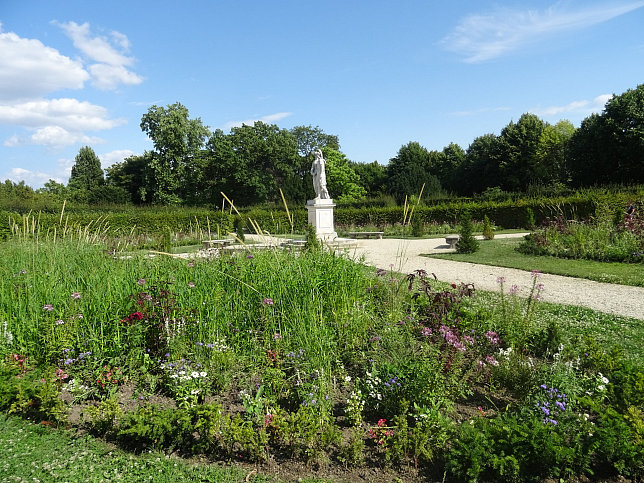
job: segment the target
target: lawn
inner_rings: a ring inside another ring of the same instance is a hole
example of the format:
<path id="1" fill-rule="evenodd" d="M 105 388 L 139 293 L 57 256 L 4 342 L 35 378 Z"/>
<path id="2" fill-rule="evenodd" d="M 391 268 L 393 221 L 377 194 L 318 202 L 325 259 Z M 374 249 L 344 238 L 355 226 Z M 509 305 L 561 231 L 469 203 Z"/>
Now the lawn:
<path id="1" fill-rule="evenodd" d="M 461 254 L 453 253 L 424 255 L 426 256 L 451 260 L 520 269 L 530 271 L 535 269 L 545 273 L 581 278 L 602 282 L 635 286 L 644 286 L 644 264 L 613 263 L 588 260 L 568 259 L 546 256 L 534 256 L 521 254 L 515 250 L 522 239 L 511 238 L 507 239 L 480 240 L 480 248 L 477 252 L 470 254 Z"/>

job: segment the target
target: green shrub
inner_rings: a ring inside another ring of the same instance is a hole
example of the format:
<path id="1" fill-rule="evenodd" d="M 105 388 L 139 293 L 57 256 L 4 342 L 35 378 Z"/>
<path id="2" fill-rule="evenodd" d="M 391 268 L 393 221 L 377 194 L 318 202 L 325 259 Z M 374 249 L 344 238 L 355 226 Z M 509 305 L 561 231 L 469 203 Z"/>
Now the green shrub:
<path id="1" fill-rule="evenodd" d="M 491 223 L 489 218 L 486 214 L 484 217 L 483 224 L 483 229 L 482 234 L 485 240 L 490 240 L 494 238 L 494 231 Z"/>
<path id="2" fill-rule="evenodd" d="M 461 215 L 460 222 L 459 240 L 456 245 L 456 249 L 457 253 L 473 253 L 477 251 L 479 247 L 479 242 L 474 238 L 470 213 L 466 212 Z"/>

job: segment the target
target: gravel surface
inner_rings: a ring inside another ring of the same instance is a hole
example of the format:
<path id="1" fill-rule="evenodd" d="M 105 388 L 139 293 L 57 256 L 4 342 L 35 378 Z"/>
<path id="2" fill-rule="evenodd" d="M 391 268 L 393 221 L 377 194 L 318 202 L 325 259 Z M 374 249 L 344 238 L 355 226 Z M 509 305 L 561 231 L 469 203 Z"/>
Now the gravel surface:
<path id="1" fill-rule="evenodd" d="M 419 269 L 435 274 L 438 280 L 454 283 L 473 283 L 476 289 L 495 291 L 499 289 L 497 278 L 504 277 L 506 290 L 516 283 L 521 289 L 518 295 L 527 296 L 533 283 L 532 272 L 514 269 L 423 257 L 419 254 L 438 253 L 447 253 L 451 251 L 444 243 L 444 239 L 405 240 L 401 239 L 359 240 L 354 248 L 348 250 L 359 258 L 364 256 L 364 262 L 377 268 L 390 269 L 407 274 Z M 644 320 L 644 287 L 636 287 L 604 283 L 569 277 L 546 274 L 539 274 L 539 280 L 544 286 L 542 297 L 544 301 L 563 304 L 587 307 L 594 310 Z M 499 238 L 510 236 L 524 236 L 521 233 L 511 235 L 495 235 Z"/>

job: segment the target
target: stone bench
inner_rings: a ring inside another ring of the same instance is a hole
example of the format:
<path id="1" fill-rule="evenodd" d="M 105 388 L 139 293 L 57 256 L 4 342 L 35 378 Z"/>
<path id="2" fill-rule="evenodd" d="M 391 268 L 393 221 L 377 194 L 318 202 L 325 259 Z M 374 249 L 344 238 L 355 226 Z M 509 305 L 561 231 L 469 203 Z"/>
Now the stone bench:
<path id="1" fill-rule="evenodd" d="M 232 244 L 234 240 L 230 239 L 216 239 L 214 240 L 206 240 L 202 242 L 203 244 L 203 248 L 206 249 L 215 248 L 220 249 Z"/>
<path id="2" fill-rule="evenodd" d="M 284 241 L 279 245 L 282 247 L 288 250 L 301 250 L 305 247 L 306 243 L 306 240 L 300 239 L 292 239 Z"/>
<path id="3" fill-rule="evenodd" d="M 449 235 L 445 237 L 446 244 L 447 243 L 451 249 L 456 249 L 456 246 L 460 238 L 459 235 Z"/>
<path id="4" fill-rule="evenodd" d="M 348 235 L 351 238 L 369 238 L 374 237 L 380 239 L 382 239 L 384 232 L 378 231 L 375 231 L 371 232 L 349 232 Z"/>

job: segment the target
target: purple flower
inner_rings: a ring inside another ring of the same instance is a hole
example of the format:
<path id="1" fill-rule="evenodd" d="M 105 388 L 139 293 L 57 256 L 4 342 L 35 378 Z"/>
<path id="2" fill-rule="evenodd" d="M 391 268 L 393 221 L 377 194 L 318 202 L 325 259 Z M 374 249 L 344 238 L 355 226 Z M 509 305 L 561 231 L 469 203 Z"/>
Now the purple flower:
<path id="1" fill-rule="evenodd" d="M 53 311 L 54 309 L 53 305 L 51 304 L 46 304 L 43 306 L 43 310 L 49 311 Z"/>
<path id="2" fill-rule="evenodd" d="M 492 344 L 498 344 L 499 342 L 498 335 L 496 332 L 492 331 L 487 331 L 485 334 L 485 336 L 489 341 Z"/>
<path id="3" fill-rule="evenodd" d="M 274 305 L 274 302 L 272 298 L 264 298 L 262 302 L 263 305 Z"/>
<path id="4" fill-rule="evenodd" d="M 188 262 L 188 267 L 192 268 L 193 267 L 195 266 L 195 262 L 191 260 L 191 261 Z"/>
<path id="5" fill-rule="evenodd" d="M 541 272 L 540 271 L 535 269 L 531 271 L 531 276 L 534 278 L 538 278 L 541 274 Z"/>
<path id="6" fill-rule="evenodd" d="M 188 287 L 193 288 L 195 287 L 195 283 L 193 282 L 188 282 Z"/>
<path id="7" fill-rule="evenodd" d="M 81 293 L 79 292 L 74 292 L 71 294 L 71 298 L 76 299 L 80 299 L 81 297 Z"/>
<path id="8" fill-rule="evenodd" d="M 515 284 L 513 284 L 510 289 L 509 291 L 510 295 L 514 295 L 518 293 L 520 290 L 519 286 Z"/>
<path id="9" fill-rule="evenodd" d="M 64 320 L 60 319 L 56 320 L 55 324 L 58 325 L 62 325 L 64 324 Z"/>
<path id="10" fill-rule="evenodd" d="M 274 335 L 273 333 L 273 338 L 276 340 L 281 340 L 283 338 L 281 334 L 279 333 L 275 333 Z"/>
<path id="11" fill-rule="evenodd" d="M 143 285 L 147 282 L 146 281 L 144 278 L 142 278 L 137 281 L 138 286 L 139 285 Z"/>
<path id="12" fill-rule="evenodd" d="M 251 254 L 249 254 L 245 257 L 248 259 L 252 259 L 255 257 Z"/>
<path id="13" fill-rule="evenodd" d="M 506 278 L 502 276 L 498 276 L 496 282 L 500 285 L 506 282 Z"/>

